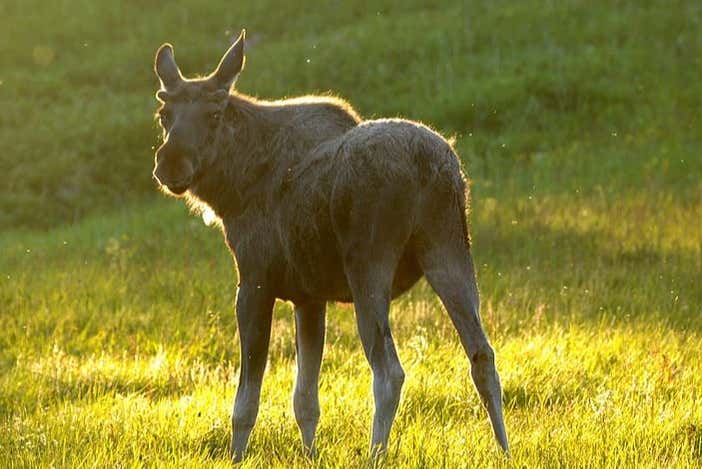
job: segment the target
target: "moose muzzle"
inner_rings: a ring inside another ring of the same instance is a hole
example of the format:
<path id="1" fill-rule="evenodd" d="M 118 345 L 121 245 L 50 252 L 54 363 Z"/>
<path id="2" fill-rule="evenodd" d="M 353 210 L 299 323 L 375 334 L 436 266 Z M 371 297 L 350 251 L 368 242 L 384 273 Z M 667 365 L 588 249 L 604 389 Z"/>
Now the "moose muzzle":
<path id="1" fill-rule="evenodd" d="M 153 175 L 158 182 L 163 186 L 167 187 L 169 191 L 177 195 L 183 194 L 190 186 L 192 182 L 194 174 L 194 168 L 190 158 L 186 156 L 188 154 L 180 149 L 174 148 L 165 143 L 156 151 L 156 162 Z"/>

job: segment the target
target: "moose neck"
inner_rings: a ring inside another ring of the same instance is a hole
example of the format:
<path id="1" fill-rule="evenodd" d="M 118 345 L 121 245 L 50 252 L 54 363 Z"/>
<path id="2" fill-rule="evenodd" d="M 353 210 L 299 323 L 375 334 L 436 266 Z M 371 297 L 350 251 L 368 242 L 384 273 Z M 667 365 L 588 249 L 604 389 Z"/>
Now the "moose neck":
<path id="1" fill-rule="evenodd" d="M 276 136 L 284 124 L 272 107 L 241 94 L 231 94 L 230 99 L 219 134 L 213 143 L 216 155 L 212 164 L 202 170 L 202 175 L 190 190 L 191 196 L 196 202 L 203 202 L 213 209 L 220 218 L 236 217 L 252 206 L 265 207 L 266 197 L 275 181 L 273 175 L 281 156 L 275 147 Z"/>
<path id="2" fill-rule="evenodd" d="M 222 219 L 232 220 L 248 210 L 265 211 L 275 207 L 296 168 L 305 167 L 305 161 L 312 161 L 315 150 L 323 143 L 341 136 L 361 122 L 360 116 L 343 100 L 328 97 L 306 96 L 279 101 L 259 101 L 254 98 L 234 93 L 230 97 L 219 132 L 213 143 L 214 156 L 211 163 L 200 169 L 199 174 L 190 190 L 190 198 L 194 205 L 205 203 Z"/>

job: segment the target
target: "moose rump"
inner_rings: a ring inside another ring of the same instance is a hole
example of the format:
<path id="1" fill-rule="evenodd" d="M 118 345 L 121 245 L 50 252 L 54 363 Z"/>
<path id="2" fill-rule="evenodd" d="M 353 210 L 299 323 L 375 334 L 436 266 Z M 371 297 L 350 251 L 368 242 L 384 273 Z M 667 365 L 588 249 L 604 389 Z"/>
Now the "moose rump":
<path id="1" fill-rule="evenodd" d="M 465 244 L 465 185 L 461 175 L 458 161 L 448 142 L 427 127 L 410 121 L 395 119 L 365 121 L 339 137 L 316 147 L 306 159 L 291 168 L 274 210 L 277 241 L 285 259 L 285 277 L 278 280 L 278 297 L 294 300 L 309 298 L 352 302 L 353 298 L 348 279 L 348 269 L 358 269 L 357 264 L 378 264 L 389 270 L 393 277 L 389 293 L 392 299 L 410 288 L 422 275 L 419 254 L 434 236 L 425 227 L 437 226 L 443 234 L 454 236 L 457 244 Z M 438 221 L 439 211 L 449 212 Z"/>

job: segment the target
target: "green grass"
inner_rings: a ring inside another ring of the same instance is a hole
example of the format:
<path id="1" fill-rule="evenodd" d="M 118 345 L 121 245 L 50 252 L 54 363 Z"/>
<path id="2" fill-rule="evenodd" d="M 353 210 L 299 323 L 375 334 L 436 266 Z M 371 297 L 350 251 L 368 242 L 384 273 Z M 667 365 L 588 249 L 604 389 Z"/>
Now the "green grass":
<path id="1" fill-rule="evenodd" d="M 245 25 L 252 43 L 239 89 L 268 98 L 331 90 L 351 100 L 364 116 L 402 115 L 427 122 L 458 139 L 457 148 L 473 181 L 472 228 L 482 299 L 482 319 L 495 347 L 505 393 L 505 415 L 512 446 L 510 461 L 500 456 L 469 378 L 468 364 L 446 314 L 425 282 L 394 303 L 390 317 L 407 379 L 390 446 L 388 465 L 405 467 L 702 466 L 702 170 L 700 118 L 702 103 L 702 7 L 694 1 L 566 2 L 333 2 L 282 6 L 276 2 L 151 5 L 78 1 L 51 3 L 8 1 L 0 5 L 0 165 L 5 172 L 0 205 L 0 466 L 228 466 L 229 417 L 240 362 L 233 307 L 236 281 L 233 264 L 217 231 L 207 228 L 178 202 L 158 197 L 151 182 L 152 146 L 157 144 L 152 56 L 160 42 L 171 41 L 185 74 L 204 73 L 216 63 L 230 35 Z M 331 304 L 320 395 L 319 467 L 364 466 L 372 408 L 369 371 L 356 336 L 352 307 Z M 291 410 L 294 357 L 292 305 L 277 303 L 261 409 L 244 467 L 306 466 Z"/>

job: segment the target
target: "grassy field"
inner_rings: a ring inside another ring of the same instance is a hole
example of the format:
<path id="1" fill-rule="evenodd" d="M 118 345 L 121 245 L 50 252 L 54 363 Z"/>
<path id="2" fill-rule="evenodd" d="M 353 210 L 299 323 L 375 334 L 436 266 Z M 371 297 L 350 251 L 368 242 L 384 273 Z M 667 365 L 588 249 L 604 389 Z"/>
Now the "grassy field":
<path id="1" fill-rule="evenodd" d="M 204 73 L 214 66 L 232 34 L 245 26 L 252 41 L 239 89 L 265 98 L 332 91 L 350 100 L 365 117 L 399 115 L 425 121 L 456 140 L 473 188 L 471 221 L 482 300 L 482 319 L 495 347 L 503 385 L 512 459 L 500 455 L 469 377 L 468 364 L 446 314 L 424 281 L 392 305 L 391 320 L 407 379 L 390 444 L 389 467 L 687 467 L 702 466 L 702 4 L 692 1 L 359 1 L 317 3 L 243 2 L 175 3 L 165 7 L 135 2 L 36 1 L 0 3 L 0 165 L 4 172 L 0 204 L 0 467 L 228 466 L 229 419 L 240 359 L 234 316 L 235 268 L 218 232 L 189 214 L 180 202 L 159 197 L 149 176 L 158 133 L 154 119 L 156 80 L 151 70 L 153 54 L 162 41 L 172 42 L 184 73 Z M 371 414 L 370 373 L 357 338 L 351 305 L 330 305 L 320 396 L 322 415 L 318 436 L 320 468 L 365 466 Z M 243 467 L 303 467 L 313 464 L 303 458 L 291 402 L 295 362 L 292 305 L 277 303 L 261 410 Z"/>

